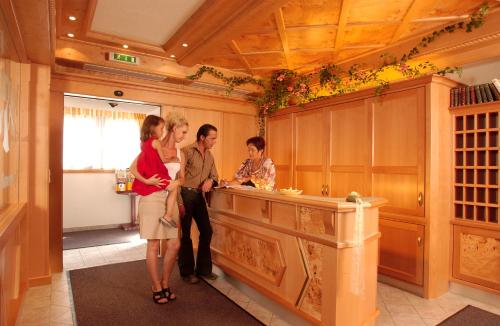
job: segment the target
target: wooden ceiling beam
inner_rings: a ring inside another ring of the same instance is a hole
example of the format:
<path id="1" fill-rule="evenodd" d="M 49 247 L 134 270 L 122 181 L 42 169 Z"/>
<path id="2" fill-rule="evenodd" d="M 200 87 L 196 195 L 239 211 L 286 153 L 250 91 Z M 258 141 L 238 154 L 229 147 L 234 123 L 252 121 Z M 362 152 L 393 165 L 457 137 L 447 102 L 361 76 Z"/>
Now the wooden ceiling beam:
<path id="1" fill-rule="evenodd" d="M 342 0 L 341 8 L 338 25 L 336 36 L 335 45 L 335 49 L 340 49 L 343 45 L 345 35 L 345 31 L 347 24 L 348 17 L 351 5 L 351 0 Z"/>
<path id="2" fill-rule="evenodd" d="M 241 53 L 241 51 L 238 45 L 235 40 L 231 40 L 230 45 L 232 49 L 238 57 L 245 67 L 246 71 L 250 74 L 253 74 L 251 67 L 248 61 Z"/>
<path id="3" fill-rule="evenodd" d="M 191 66 L 200 62 L 205 57 L 211 56 L 213 51 L 218 49 L 222 45 L 227 44 L 227 40 L 233 39 L 245 33 L 246 30 L 254 28 L 262 24 L 269 19 L 273 12 L 288 2 L 288 0 L 234 0 L 230 1 L 222 0 L 207 0 L 201 6 L 176 32 L 167 42 L 163 47 L 167 53 L 175 54 L 180 64 Z M 185 48 L 180 45 L 185 42 L 190 45 Z"/>
<path id="4" fill-rule="evenodd" d="M 279 8 L 275 11 L 274 15 L 277 27 L 281 42 L 286 62 L 288 69 L 293 69 L 291 65 L 290 52 L 288 41 L 285 28 L 285 23 L 283 13 L 281 8 Z"/>
<path id="5" fill-rule="evenodd" d="M 415 19 L 417 14 L 419 10 L 429 5 L 429 3 L 435 1 L 427 0 L 413 0 L 409 6 L 404 16 L 402 21 L 397 28 L 392 37 L 389 43 L 391 44 L 399 40 L 400 36 L 405 32 L 410 24 Z"/>

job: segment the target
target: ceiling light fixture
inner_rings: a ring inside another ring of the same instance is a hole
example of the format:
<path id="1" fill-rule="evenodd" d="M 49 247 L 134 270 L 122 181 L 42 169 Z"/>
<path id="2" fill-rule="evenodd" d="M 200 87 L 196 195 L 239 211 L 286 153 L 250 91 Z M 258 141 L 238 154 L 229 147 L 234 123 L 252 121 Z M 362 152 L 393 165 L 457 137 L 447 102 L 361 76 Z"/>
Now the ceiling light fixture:
<path id="1" fill-rule="evenodd" d="M 68 37 L 73 38 L 75 35 L 72 33 L 68 33 L 67 35 Z"/>
<path id="2" fill-rule="evenodd" d="M 184 47 L 188 47 L 188 44 L 187 43 L 183 43 L 182 46 Z"/>
<path id="3" fill-rule="evenodd" d="M 123 44 L 122 47 L 126 49 L 130 48 L 129 47 L 127 44 Z"/>
<path id="4" fill-rule="evenodd" d="M 76 21 L 76 17 L 74 16 L 69 16 L 68 19 L 72 21 Z"/>
<path id="5" fill-rule="evenodd" d="M 175 55 L 173 54 L 170 55 L 171 58 L 175 58 Z"/>

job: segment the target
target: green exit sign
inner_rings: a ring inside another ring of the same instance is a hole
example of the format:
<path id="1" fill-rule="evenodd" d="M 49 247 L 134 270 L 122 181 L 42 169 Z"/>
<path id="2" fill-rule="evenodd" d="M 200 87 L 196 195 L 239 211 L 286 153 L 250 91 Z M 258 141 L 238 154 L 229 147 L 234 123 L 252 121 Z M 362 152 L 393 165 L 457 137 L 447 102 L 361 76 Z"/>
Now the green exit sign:
<path id="1" fill-rule="evenodd" d="M 108 57 L 110 61 L 114 61 L 124 63 L 135 64 L 139 64 L 139 59 L 138 57 L 126 54 L 118 53 L 114 52 L 110 52 Z"/>

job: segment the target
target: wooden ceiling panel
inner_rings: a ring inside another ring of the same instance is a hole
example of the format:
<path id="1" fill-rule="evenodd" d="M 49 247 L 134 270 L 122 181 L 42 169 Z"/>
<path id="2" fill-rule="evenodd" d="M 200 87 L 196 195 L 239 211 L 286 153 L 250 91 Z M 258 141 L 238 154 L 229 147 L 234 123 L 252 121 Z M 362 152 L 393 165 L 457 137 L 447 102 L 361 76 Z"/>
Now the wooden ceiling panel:
<path id="1" fill-rule="evenodd" d="M 389 42 L 393 35 L 397 27 L 398 26 L 392 25 L 372 25 L 368 26 L 347 26 L 344 41 L 344 45 L 347 46 L 365 45 L 367 44 L 371 45 L 376 44 L 385 44 Z"/>
<path id="2" fill-rule="evenodd" d="M 417 19 L 410 22 L 401 33 L 400 37 L 402 38 L 428 31 L 432 31 L 436 28 L 446 23 L 456 21 L 461 16 L 469 14 L 475 11 L 482 5 L 483 1 L 473 0 L 464 1 L 456 0 L 452 0 L 445 2 L 430 2 L 428 6 L 424 6 L 418 7 L 413 15 Z"/>
<path id="3" fill-rule="evenodd" d="M 378 22 L 397 21 L 401 21 L 408 10 L 408 9 L 414 0 L 400 0 L 385 1 L 361 0 L 350 0 L 351 4 L 349 13 L 348 22 L 372 22 L 370 21 Z M 415 0 L 416 1 L 425 1 L 423 0 Z"/>
<path id="4" fill-rule="evenodd" d="M 323 0 L 292 0 L 282 8 L 284 16 L 285 24 L 287 26 L 319 25 L 326 24 L 337 24 L 339 17 L 341 1 Z"/>
<path id="5" fill-rule="evenodd" d="M 230 69 L 246 69 L 246 66 L 245 68 L 237 55 L 231 55 L 233 56 L 228 56 L 212 57 L 204 59 L 202 63 L 203 64 L 219 67 L 222 67 Z"/>
<path id="6" fill-rule="evenodd" d="M 340 61 L 353 57 L 357 56 L 370 51 L 370 49 L 351 49 L 347 50 L 343 50 L 339 51 L 336 55 L 336 62 Z"/>
<path id="7" fill-rule="evenodd" d="M 281 67 L 286 68 L 287 66 L 285 56 L 281 53 L 273 53 L 269 54 L 247 55 L 244 56 L 252 68 L 257 67 Z"/>
<path id="8" fill-rule="evenodd" d="M 245 28 L 244 31 L 247 34 L 258 34 L 265 33 L 274 32 L 278 29 L 277 28 L 275 20 L 274 15 L 270 15 L 268 19 L 263 21 L 261 24 L 257 25 L 252 25 Z"/>
<path id="9" fill-rule="evenodd" d="M 299 29 L 286 30 L 290 50 L 296 49 L 300 49 L 307 48 L 305 49 L 322 48 L 333 48 L 335 44 L 335 40 L 336 32 L 335 28 L 328 28 Z"/>
<path id="10" fill-rule="evenodd" d="M 461 0 L 449 0 L 445 1 L 429 1 L 429 5 L 422 8 L 418 10 L 416 14 L 418 18 L 431 18 L 451 16 L 458 16 L 474 12 L 486 1 L 482 0 L 469 0 L 465 1 Z"/>
<path id="11" fill-rule="evenodd" d="M 335 58 L 334 52 L 333 51 L 309 52 L 292 52 L 290 56 L 292 66 L 301 67 L 305 65 L 313 65 L 319 67 L 327 62 L 333 62 Z"/>
<path id="12" fill-rule="evenodd" d="M 57 25 L 56 32 L 57 36 L 65 36 L 69 33 L 72 33 L 78 36 L 82 33 L 81 25 L 85 18 L 89 0 L 74 0 L 72 1 L 61 1 L 61 11 L 57 13 L 57 17 L 56 18 L 58 23 Z M 70 21 L 68 18 L 70 16 L 74 16 L 78 20 L 74 21 Z"/>
<path id="13" fill-rule="evenodd" d="M 242 53 L 252 52 L 271 51 L 282 51 L 282 46 L 279 34 L 276 32 L 270 32 L 272 33 L 254 34 L 246 34 L 239 37 L 235 39 Z"/>

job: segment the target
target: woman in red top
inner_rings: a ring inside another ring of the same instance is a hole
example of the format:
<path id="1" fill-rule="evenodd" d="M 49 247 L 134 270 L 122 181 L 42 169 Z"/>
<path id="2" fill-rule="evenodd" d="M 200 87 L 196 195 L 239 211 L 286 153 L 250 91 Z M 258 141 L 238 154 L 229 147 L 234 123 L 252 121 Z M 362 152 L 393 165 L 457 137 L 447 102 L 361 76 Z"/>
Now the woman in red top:
<path id="1" fill-rule="evenodd" d="M 175 300 L 175 296 L 171 291 L 168 285 L 174 261 L 165 257 L 175 257 L 179 248 L 178 229 L 174 221 L 172 225 L 162 224 L 159 217 L 172 217 L 172 210 L 175 203 L 176 191 L 180 183 L 178 180 L 171 180 L 176 176 L 169 176 L 167 169 L 162 161 L 163 154 L 159 140 L 165 127 L 165 121 L 160 117 L 152 115 L 146 117 L 141 128 L 141 152 L 130 168 L 135 177 L 132 190 L 140 195 L 138 213 L 140 225 L 140 238 L 148 240 L 147 245 L 146 261 L 147 269 L 152 281 L 153 299 L 155 303 L 162 304 Z M 167 252 L 164 259 L 162 279 L 159 278 L 157 256 L 160 240 L 167 239 Z M 159 184 L 150 181 L 156 178 L 160 178 L 163 182 Z"/>

